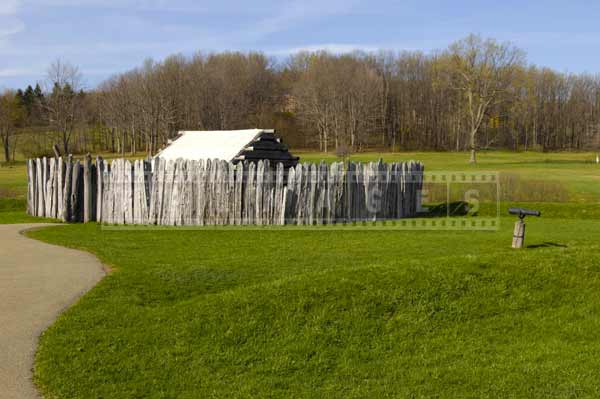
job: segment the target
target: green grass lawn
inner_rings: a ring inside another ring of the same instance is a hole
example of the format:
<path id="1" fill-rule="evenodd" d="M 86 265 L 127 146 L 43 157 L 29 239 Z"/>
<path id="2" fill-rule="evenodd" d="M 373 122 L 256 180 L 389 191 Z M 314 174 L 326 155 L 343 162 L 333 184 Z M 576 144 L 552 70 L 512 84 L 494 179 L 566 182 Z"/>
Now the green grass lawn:
<path id="1" fill-rule="evenodd" d="M 357 161 L 374 161 L 381 159 L 387 162 L 406 160 L 417 160 L 425 163 L 425 171 L 486 171 L 499 172 L 504 187 L 502 200 L 518 201 L 585 202 L 598 202 L 600 198 L 600 165 L 595 163 L 596 153 L 577 153 L 567 152 L 559 153 L 484 151 L 478 154 L 478 163 L 473 165 L 468 163 L 468 154 L 461 152 L 444 153 L 440 152 L 363 153 L 352 155 L 349 159 Z M 302 161 L 318 162 L 322 159 L 331 162 L 340 160 L 332 154 L 309 153 L 297 152 Z"/>
<path id="2" fill-rule="evenodd" d="M 600 395 L 600 266 L 597 255 L 600 248 L 600 211 L 592 206 L 584 219 L 554 219 L 551 215 L 528 221 L 527 248 L 516 252 L 510 248 L 513 218 L 504 218 L 498 232 L 397 231 L 388 226 L 379 230 L 312 228 L 307 230 L 223 228 L 190 230 L 164 229 L 157 231 L 105 231 L 95 224 L 61 226 L 28 233 L 33 238 L 93 252 L 115 270 L 43 334 L 36 361 L 35 380 L 51 398 L 150 398 L 303 397 L 336 398 L 396 397 L 594 397 Z"/>
<path id="3" fill-rule="evenodd" d="M 388 162 L 414 159 L 424 163 L 427 171 L 485 171 L 499 172 L 503 188 L 501 201 L 578 202 L 597 203 L 600 199 L 600 165 L 595 164 L 595 153 L 560 153 L 516 152 L 495 151 L 493 152 L 480 152 L 477 164 L 471 165 L 467 162 L 468 154 L 462 152 L 454 153 L 427 152 L 375 153 L 362 153 L 353 155 L 349 159 L 357 161 L 375 161 L 381 158 Z M 13 197 L 25 198 L 26 190 L 26 167 L 24 161 L 0 166 L 0 198 Z M 318 162 L 323 159 L 332 162 L 339 160 L 335 155 L 310 152 L 296 151 L 304 162 Z M 115 158 L 114 154 L 102 154 L 107 159 Z"/>
<path id="4" fill-rule="evenodd" d="M 26 198 L 27 187 L 26 168 L 25 162 L 16 162 L 14 163 L 0 163 L 0 198 Z"/>
<path id="5" fill-rule="evenodd" d="M 0 198 L 0 224 L 34 223 L 50 222 L 54 223 L 58 221 L 51 219 L 35 217 L 29 215 L 24 211 L 25 207 L 25 201 L 19 200 Z"/>
<path id="6" fill-rule="evenodd" d="M 24 161 L 7 164 L 0 164 L 0 224 L 26 223 L 43 222 L 53 220 L 33 217 L 26 214 L 26 197 L 27 189 L 26 166 Z"/>
<path id="7" fill-rule="evenodd" d="M 503 215 L 499 231 L 402 231 L 389 224 L 375 228 L 245 228 L 233 227 L 184 230 L 173 228 L 133 231 L 104 229 L 95 224 L 58 226 L 28 233 L 32 238 L 92 252 L 114 270 L 43 334 L 36 358 L 35 379 L 48 398 L 153 398 L 298 397 L 333 398 L 409 397 L 600 397 L 600 243 L 600 165 L 593 164 L 594 154 L 572 153 L 557 154 L 481 152 L 478 165 L 469 165 L 465 153 L 439 153 L 359 154 L 353 160 L 421 160 L 429 171 L 498 171 L 502 176 L 501 212 L 518 201 L 542 201 L 520 204 L 542 210 L 542 218 L 527 218 L 527 248 L 516 251 L 510 248 L 514 218 Z M 0 223 L 24 221 L 25 165 L 0 168 L 0 216 Z M 299 153 L 303 160 L 337 159 L 319 154 Z M 494 204 L 485 204 L 481 213 L 495 214 Z"/>

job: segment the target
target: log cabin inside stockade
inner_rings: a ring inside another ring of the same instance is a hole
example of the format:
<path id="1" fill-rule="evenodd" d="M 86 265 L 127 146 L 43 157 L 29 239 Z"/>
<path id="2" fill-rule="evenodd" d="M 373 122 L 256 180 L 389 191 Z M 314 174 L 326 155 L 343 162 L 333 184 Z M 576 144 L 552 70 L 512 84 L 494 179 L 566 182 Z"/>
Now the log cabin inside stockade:
<path id="1" fill-rule="evenodd" d="M 247 129 L 245 130 L 223 131 L 181 131 L 176 139 L 158 153 L 155 157 L 167 160 L 184 159 L 188 160 L 217 159 L 227 161 L 236 164 L 243 161 L 254 162 L 261 160 L 269 160 L 270 165 L 276 166 L 280 162 L 286 169 L 297 165 L 299 157 L 293 156 L 282 142 L 273 129 Z"/>
<path id="2" fill-rule="evenodd" d="M 28 212 L 33 215 L 61 219 L 67 222 L 83 222 L 96 221 L 111 224 L 173 225 L 213 225 L 326 224 L 342 222 L 386 220 L 414 217 L 419 209 L 424 166 L 414 161 L 387 164 L 382 162 L 358 163 L 299 163 L 271 130 L 252 129 L 240 131 L 210 132 L 184 132 L 152 159 L 140 160 L 115 159 L 109 162 L 97 156 L 95 165 L 88 155 L 82 162 L 67 158 L 43 158 L 28 161 Z"/>

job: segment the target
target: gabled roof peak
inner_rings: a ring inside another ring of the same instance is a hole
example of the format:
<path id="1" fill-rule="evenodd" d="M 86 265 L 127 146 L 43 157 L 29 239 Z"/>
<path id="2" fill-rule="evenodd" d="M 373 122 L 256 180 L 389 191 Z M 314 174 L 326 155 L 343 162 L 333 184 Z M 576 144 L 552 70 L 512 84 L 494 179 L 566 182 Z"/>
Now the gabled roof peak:
<path id="1" fill-rule="evenodd" d="M 286 167 L 295 165 L 299 159 L 290 154 L 286 146 L 282 144 L 280 139 L 276 137 L 274 129 L 247 129 L 243 130 L 203 131 L 180 131 L 178 137 L 155 156 L 166 160 L 187 159 L 191 160 L 210 159 L 218 159 L 230 162 L 237 162 L 245 160 L 254 161 L 261 159 L 269 159 L 273 162 L 283 162 Z"/>
<path id="2" fill-rule="evenodd" d="M 159 152 L 156 156 L 167 160 L 174 160 L 179 158 L 196 160 L 203 159 L 219 159 L 230 161 L 245 147 L 258 136 L 264 132 L 275 133 L 272 129 L 267 130 L 263 129 L 247 129 L 243 130 L 201 131 L 180 131 L 178 137 L 170 144 L 165 148 Z"/>

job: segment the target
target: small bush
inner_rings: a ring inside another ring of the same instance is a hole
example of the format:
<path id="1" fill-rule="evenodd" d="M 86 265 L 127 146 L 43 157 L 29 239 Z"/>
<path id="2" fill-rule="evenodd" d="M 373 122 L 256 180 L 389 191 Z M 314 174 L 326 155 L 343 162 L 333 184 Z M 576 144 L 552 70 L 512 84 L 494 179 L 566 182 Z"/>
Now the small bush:
<path id="1" fill-rule="evenodd" d="M 32 143 L 31 145 L 26 146 L 22 147 L 21 152 L 24 158 L 27 159 L 47 157 L 53 157 L 54 155 L 52 148 L 47 148 L 41 145 Z"/>
<path id="2" fill-rule="evenodd" d="M 544 202 L 565 202 L 569 201 L 569 193 L 560 182 L 556 181 L 532 179 L 525 179 L 515 174 L 502 174 L 500 177 L 500 199 L 504 201 Z"/>
<path id="3" fill-rule="evenodd" d="M 351 153 L 350 149 L 347 145 L 343 144 L 336 146 L 336 156 L 344 161 L 348 158 Z"/>
<path id="4" fill-rule="evenodd" d="M 26 132 L 20 135 L 17 151 L 26 159 L 42 157 L 48 157 L 55 156 L 52 147 L 54 142 L 59 142 L 59 139 L 53 133 L 34 131 Z"/>

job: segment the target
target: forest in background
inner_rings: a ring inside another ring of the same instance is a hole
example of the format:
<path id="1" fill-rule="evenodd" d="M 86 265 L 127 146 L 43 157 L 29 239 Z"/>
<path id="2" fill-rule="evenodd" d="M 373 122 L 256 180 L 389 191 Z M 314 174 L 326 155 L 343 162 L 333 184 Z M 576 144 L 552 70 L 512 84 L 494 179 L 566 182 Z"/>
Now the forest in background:
<path id="1" fill-rule="evenodd" d="M 393 151 L 412 150 L 471 151 L 472 163 L 477 149 L 546 150 L 596 150 L 600 143 L 600 75 L 562 73 L 528 64 L 523 51 L 510 44 L 471 35 L 442 50 L 430 53 L 381 51 L 370 53 L 333 54 L 323 51 L 297 53 L 284 60 L 276 60 L 258 52 L 198 53 L 192 56 L 175 55 L 158 62 L 148 60 L 135 69 L 113 76 L 91 90 L 85 90 L 79 68 L 59 60 L 50 66 L 45 80 L 16 91 L 6 90 L 0 97 L 0 130 L 4 160 L 14 159 L 18 152 L 26 157 L 51 155 L 54 143 L 65 153 L 105 152 L 154 154 L 181 130 L 222 130 L 252 128 L 275 128 L 292 149 L 308 149 L 345 154 L 369 150 Z"/>

